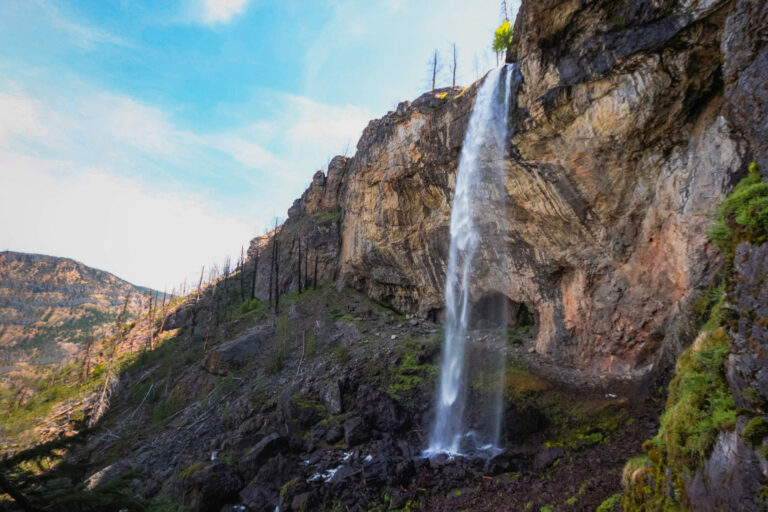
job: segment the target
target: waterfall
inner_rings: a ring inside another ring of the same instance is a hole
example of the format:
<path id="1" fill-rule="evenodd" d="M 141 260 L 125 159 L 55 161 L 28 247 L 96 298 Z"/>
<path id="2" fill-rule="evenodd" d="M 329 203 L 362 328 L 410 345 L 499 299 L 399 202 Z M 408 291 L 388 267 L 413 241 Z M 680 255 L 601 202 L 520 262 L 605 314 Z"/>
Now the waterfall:
<path id="1" fill-rule="evenodd" d="M 466 133 L 460 158 L 451 213 L 450 232 L 450 248 L 445 287 L 446 314 L 445 335 L 436 408 L 436 417 L 426 455 L 442 453 L 454 455 L 470 452 L 494 453 L 499 450 L 502 412 L 501 386 L 503 379 L 503 362 L 499 368 L 501 375 L 495 395 L 486 406 L 483 429 L 470 430 L 465 417 L 467 401 L 466 341 L 471 309 L 470 286 L 478 248 L 487 242 L 487 231 L 480 229 L 482 224 L 488 224 L 488 217 L 492 215 L 492 196 L 500 196 L 503 185 L 503 162 L 508 141 L 508 123 L 514 65 L 506 65 L 490 72 L 479 88 Z M 503 361 L 503 356 L 498 356 L 495 361 Z"/>

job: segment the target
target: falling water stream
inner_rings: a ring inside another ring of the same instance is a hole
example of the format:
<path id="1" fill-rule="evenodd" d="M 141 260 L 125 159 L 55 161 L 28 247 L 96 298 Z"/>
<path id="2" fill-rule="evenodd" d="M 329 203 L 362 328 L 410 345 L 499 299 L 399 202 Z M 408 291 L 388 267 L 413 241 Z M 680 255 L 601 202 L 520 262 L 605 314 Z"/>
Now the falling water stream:
<path id="1" fill-rule="evenodd" d="M 482 245 L 493 242 L 482 227 L 495 212 L 491 204 L 498 197 L 503 181 L 503 164 L 508 136 L 508 119 L 515 65 L 506 65 L 490 72 L 479 88 L 465 137 L 459 163 L 451 214 L 449 259 L 445 287 L 446 313 L 445 336 L 436 409 L 436 418 L 425 455 L 431 456 L 441 453 L 452 455 L 475 453 L 492 455 L 501 450 L 500 436 L 503 407 L 501 396 L 503 376 L 503 355 L 496 356 L 494 372 L 497 378 L 481 409 L 482 426 L 472 429 L 466 417 L 468 403 L 466 344 L 472 304 L 470 295 L 473 271 L 478 263 L 477 252 Z"/>

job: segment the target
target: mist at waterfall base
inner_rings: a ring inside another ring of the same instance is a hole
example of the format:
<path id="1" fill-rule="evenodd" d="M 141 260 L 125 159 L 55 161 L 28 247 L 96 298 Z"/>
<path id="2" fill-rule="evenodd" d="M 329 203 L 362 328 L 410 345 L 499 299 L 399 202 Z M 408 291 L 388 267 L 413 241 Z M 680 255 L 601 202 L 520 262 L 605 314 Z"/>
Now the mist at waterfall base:
<path id="1" fill-rule="evenodd" d="M 445 287 L 446 314 L 445 335 L 434 423 L 425 455 L 494 455 L 501 451 L 501 425 L 503 413 L 503 389 L 505 356 L 489 347 L 479 356 L 467 350 L 467 339 L 472 307 L 472 275 L 478 264 L 477 251 L 483 244 L 492 243 L 500 238 L 493 233 L 498 206 L 505 196 L 503 181 L 503 165 L 508 137 L 508 121 L 515 65 L 506 65 L 490 72 L 479 88 L 466 133 L 460 157 L 451 214 L 449 259 Z M 470 390 L 469 382 L 475 384 Z"/>

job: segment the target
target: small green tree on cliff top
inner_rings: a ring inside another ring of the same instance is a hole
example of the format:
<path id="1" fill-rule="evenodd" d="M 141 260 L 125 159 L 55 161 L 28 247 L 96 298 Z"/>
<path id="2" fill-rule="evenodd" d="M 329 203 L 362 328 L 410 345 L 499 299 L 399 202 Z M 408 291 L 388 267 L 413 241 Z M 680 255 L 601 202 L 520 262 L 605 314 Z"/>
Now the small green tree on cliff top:
<path id="1" fill-rule="evenodd" d="M 495 32 L 492 48 L 496 52 L 497 58 L 497 64 L 500 55 L 508 52 L 511 46 L 514 30 L 514 26 L 506 19 Z"/>

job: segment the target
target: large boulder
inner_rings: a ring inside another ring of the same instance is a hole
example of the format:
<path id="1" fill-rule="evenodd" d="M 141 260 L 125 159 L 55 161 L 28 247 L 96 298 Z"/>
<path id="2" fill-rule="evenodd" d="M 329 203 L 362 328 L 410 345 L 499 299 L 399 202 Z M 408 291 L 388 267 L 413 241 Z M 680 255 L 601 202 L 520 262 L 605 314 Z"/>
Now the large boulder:
<path id="1" fill-rule="evenodd" d="M 246 480 L 252 479 L 258 472 L 267 460 L 280 453 L 288 447 L 288 440 L 276 433 L 272 433 L 267 435 L 245 453 L 241 458 L 239 462 L 239 467 L 241 472 Z"/>
<path id="2" fill-rule="evenodd" d="M 231 371 L 237 370 L 248 364 L 254 356 L 262 350 L 265 344 L 271 339 L 272 331 L 268 329 L 259 327 L 250 331 L 243 335 L 235 339 L 223 343 L 210 352 L 206 357 L 203 364 L 204 368 L 209 372 L 216 375 L 225 375 Z"/>
<path id="3" fill-rule="evenodd" d="M 357 409 L 367 424 L 379 431 L 392 434 L 400 432 L 405 428 L 410 425 L 411 419 L 406 409 L 399 404 L 386 393 L 382 391 L 369 386 L 359 386 L 356 397 Z"/>
<path id="4" fill-rule="evenodd" d="M 243 480 L 235 469 L 225 462 L 214 462 L 196 471 L 191 472 L 184 478 L 184 495 L 186 503 L 194 510 L 201 512 L 218 512 L 226 502 L 235 498 L 238 492 L 243 486 Z"/>

